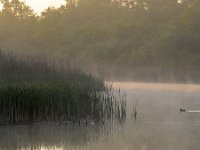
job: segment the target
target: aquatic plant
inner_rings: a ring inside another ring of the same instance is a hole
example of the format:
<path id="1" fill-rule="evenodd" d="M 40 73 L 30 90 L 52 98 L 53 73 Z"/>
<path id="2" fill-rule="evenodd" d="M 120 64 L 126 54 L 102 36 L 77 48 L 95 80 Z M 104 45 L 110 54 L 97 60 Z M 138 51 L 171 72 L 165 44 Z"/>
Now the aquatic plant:
<path id="1" fill-rule="evenodd" d="M 44 122 L 48 121 L 55 122 L 69 121 L 72 122 L 80 122 L 81 119 L 89 120 L 90 119 L 100 122 L 105 123 L 105 121 L 117 118 L 121 123 L 125 116 L 125 102 L 124 98 L 120 98 L 121 100 L 116 99 L 111 85 L 107 86 L 103 81 L 85 73 L 75 65 L 67 65 L 62 62 L 58 62 L 53 59 L 48 60 L 47 58 L 43 57 L 17 55 L 15 54 L 1 53 L 0 56 L 0 117 L 0 123 L 5 124 Z"/>

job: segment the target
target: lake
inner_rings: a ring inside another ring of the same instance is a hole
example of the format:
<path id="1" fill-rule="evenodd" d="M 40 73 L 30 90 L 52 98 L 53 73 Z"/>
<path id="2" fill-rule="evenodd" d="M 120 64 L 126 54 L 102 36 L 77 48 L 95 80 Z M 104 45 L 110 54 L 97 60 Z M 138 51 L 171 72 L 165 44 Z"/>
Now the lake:
<path id="1" fill-rule="evenodd" d="M 122 93 L 126 93 L 127 99 L 127 118 L 125 124 L 113 124 L 99 125 L 91 123 L 87 125 L 83 124 L 79 125 L 74 125 L 70 124 L 66 125 L 61 125 L 50 123 L 21 126 L 0 126 L 0 150 L 14 150 L 12 149 L 21 150 L 181 150 L 198 149 L 200 146 L 200 113 L 197 112 L 200 110 L 200 85 L 186 84 L 169 84 L 165 83 L 161 84 L 155 83 L 142 83 L 120 82 L 116 82 L 112 84 L 116 91 L 120 88 Z M 192 112 L 180 112 L 180 108 L 188 110 L 195 110 Z"/>

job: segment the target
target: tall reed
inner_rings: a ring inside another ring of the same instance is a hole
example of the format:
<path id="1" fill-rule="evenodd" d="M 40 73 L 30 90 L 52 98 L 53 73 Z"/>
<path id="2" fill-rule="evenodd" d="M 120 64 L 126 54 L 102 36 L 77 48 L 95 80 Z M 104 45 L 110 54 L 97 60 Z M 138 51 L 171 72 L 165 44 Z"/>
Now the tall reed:
<path id="1" fill-rule="evenodd" d="M 107 120 L 111 120 L 116 117 L 121 123 L 125 116 L 125 101 L 120 101 L 115 98 L 112 87 L 106 86 L 103 81 L 85 73 L 76 65 L 71 65 L 56 61 L 55 59 L 48 59 L 44 57 L 17 55 L 13 53 L 5 53 L 1 52 L 0 55 L 0 123 L 7 124 L 40 122 L 49 121 L 70 121 L 74 122 L 83 119 L 83 118 L 95 120 L 103 123 Z"/>

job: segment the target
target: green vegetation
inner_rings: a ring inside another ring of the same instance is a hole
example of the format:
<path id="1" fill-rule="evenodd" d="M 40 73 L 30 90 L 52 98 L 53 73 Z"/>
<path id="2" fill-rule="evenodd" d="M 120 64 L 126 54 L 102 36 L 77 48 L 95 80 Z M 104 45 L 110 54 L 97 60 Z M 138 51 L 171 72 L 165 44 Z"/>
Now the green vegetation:
<path id="1" fill-rule="evenodd" d="M 13 53 L 7 53 L 1 52 L 0 61 L 0 124 L 32 123 L 37 122 L 45 122 L 49 121 L 54 122 L 63 122 L 67 121 L 74 122 L 79 122 L 81 119 L 92 120 L 105 123 L 105 121 L 114 119 L 115 118 L 121 122 L 125 117 L 125 107 L 126 103 L 124 98 L 119 101 L 115 99 L 114 94 L 111 87 L 104 85 L 104 82 L 84 73 L 74 65 L 64 65 L 64 62 L 60 63 L 53 59 L 49 60 L 43 57 L 17 55 Z"/>
<path id="2" fill-rule="evenodd" d="M 99 75 L 107 78 L 118 79 L 126 79 L 144 81 L 175 81 L 182 82 L 189 81 L 200 82 L 200 53 L 199 49 L 200 29 L 200 2 L 197 0 L 115 0 L 111 2 L 111 0 L 69 0 L 67 4 L 57 9 L 51 8 L 44 11 L 41 16 L 36 16 L 29 7 L 17 0 L 7 1 L 9 0 L 1 0 L 4 6 L 4 8 L 0 14 L 0 45 L 3 49 L 20 51 L 26 53 L 45 53 L 49 55 L 85 64 L 90 65 L 90 69 Z"/>

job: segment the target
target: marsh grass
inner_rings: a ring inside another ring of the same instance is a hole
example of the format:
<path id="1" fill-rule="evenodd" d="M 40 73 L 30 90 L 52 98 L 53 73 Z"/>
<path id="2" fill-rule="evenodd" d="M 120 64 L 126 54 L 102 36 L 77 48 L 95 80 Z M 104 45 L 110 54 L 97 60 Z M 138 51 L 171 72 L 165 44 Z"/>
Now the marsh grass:
<path id="1" fill-rule="evenodd" d="M 104 123 L 109 120 L 118 119 L 121 123 L 125 116 L 125 109 L 126 105 L 125 100 L 122 96 L 119 100 L 115 98 L 115 95 L 111 85 L 109 86 L 105 85 L 103 81 L 85 73 L 76 65 L 66 65 L 62 62 L 58 62 L 53 59 L 47 59 L 46 57 L 17 55 L 12 53 L 5 53 L 1 52 L 0 55 L 0 123 L 5 124 L 30 123 L 41 122 L 61 122 L 63 121 L 78 122 L 82 119 L 88 120 L 90 119 L 95 121 Z"/>

